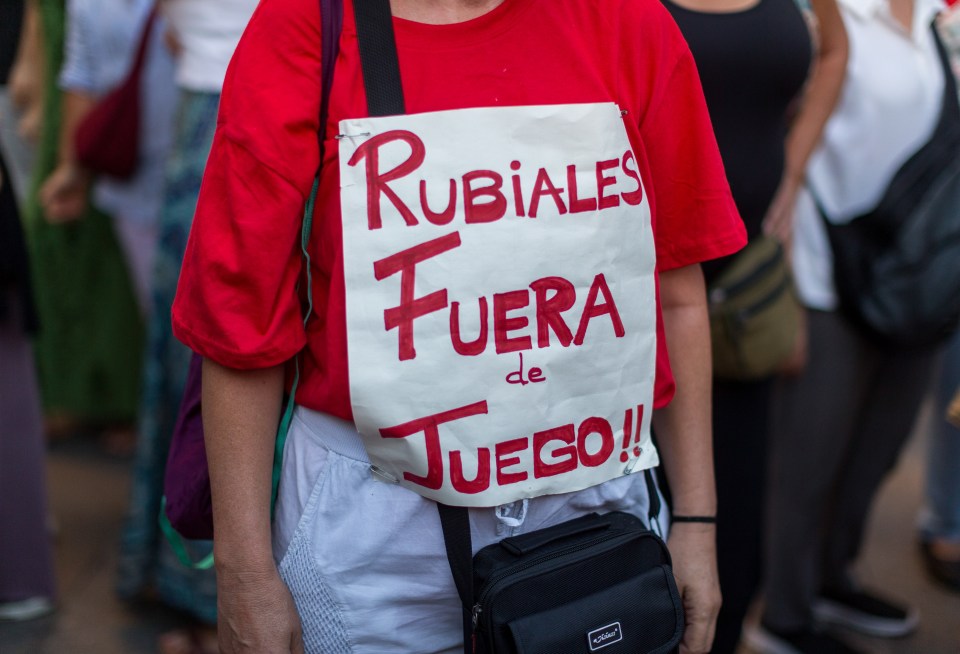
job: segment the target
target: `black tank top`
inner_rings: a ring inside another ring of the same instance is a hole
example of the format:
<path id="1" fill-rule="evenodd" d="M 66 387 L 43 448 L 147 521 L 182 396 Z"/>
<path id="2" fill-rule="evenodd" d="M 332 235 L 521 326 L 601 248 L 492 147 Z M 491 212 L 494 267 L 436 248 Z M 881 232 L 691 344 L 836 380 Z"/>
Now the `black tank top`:
<path id="1" fill-rule="evenodd" d="M 811 37 L 803 17 L 794 0 L 763 0 L 746 10 L 720 13 L 711 13 L 686 9 L 668 0 L 662 0 L 687 40 L 697 65 L 714 130 L 733 196 L 751 239 L 760 233 L 762 220 L 782 177 L 784 165 L 784 148 L 790 109 L 807 76 L 812 56 Z M 704 265 L 708 278 L 714 276 L 724 262 L 718 261 Z"/>
<path id="2" fill-rule="evenodd" d="M 6 85 L 11 66 L 14 60 L 19 41 L 21 28 L 23 20 L 24 0 L 0 0 L 0 86 Z"/>

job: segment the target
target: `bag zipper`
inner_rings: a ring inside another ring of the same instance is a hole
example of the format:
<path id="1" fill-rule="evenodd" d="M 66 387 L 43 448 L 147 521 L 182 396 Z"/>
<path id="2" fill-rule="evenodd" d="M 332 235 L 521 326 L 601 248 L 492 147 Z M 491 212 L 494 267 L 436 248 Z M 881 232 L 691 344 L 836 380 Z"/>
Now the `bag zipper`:
<path id="1" fill-rule="evenodd" d="M 600 536 L 585 542 L 572 545 L 560 550 L 534 558 L 506 569 L 495 575 L 488 580 L 481 591 L 472 609 L 472 621 L 474 636 L 477 632 L 479 623 L 485 602 L 496 586 L 505 580 L 532 567 L 553 559 L 559 559 L 607 541 L 614 543 L 618 541 L 626 542 L 635 538 L 642 537 L 646 534 L 654 535 L 650 531 L 641 533 L 634 532 Z M 492 633 L 487 629 L 488 642 L 492 642 Z M 513 578 L 514 583 L 527 577 Z"/>
<path id="2" fill-rule="evenodd" d="M 785 275 L 781 282 L 765 296 L 750 306 L 743 309 L 736 314 L 738 319 L 742 321 L 751 317 L 775 302 L 784 292 L 788 290 L 790 283 L 789 278 Z"/>
<path id="3" fill-rule="evenodd" d="M 731 284 L 727 288 L 720 287 L 710 290 L 710 301 L 715 304 L 723 301 L 739 293 L 745 288 L 750 286 L 756 279 L 761 277 L 777 264 L 782 258 L 781 250 L 778 248 L 775 253 L 747 275 Z"/>

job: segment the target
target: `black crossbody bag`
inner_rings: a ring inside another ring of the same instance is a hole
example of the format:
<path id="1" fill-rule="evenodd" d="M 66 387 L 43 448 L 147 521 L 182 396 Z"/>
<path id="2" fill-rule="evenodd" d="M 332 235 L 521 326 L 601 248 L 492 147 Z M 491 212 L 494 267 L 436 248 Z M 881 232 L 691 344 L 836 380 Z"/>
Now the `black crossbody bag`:
<path id="1" fill-rule="evenodd" d="M 594 652 L 642 654 L 666 654 L 675 651 L 683 635 L 684 619 L 682 604 L 672 571 L 670 555 L 664 542 L 634 515 L 621 512 L 592 514 L 488 545 L 472 556 L 468 509 L 438 504 L 448 557 L 464 611 L 464 638 L 466 654 L 589 654 Z M 660 502 L 651 471 L 644 471 L 650 497 L 649 525 L 656 525 Z"/>
<path id="2" fill-rule="evenodd" d="M 547 528 L 504 540 L 482 549 L 473 557 L 467 508 L 438 505 L 448 557 L 464 611 L 464 652 L 480 654 L 575 654 L 601 651 L 607 654 L 666 654 L 676 649 L 685 630 L 682 603 L 672 571 L 670 555 L 664 541 L 635 516 L 625 513 L 591 514 Z M 389 0 L 353 0 L 368 110 L 371 116 L 404 115 L 405 111 Z M 649 525 L 655 525 L 661 502 L 651 472 L 645 471 L 650 500 Z"/>

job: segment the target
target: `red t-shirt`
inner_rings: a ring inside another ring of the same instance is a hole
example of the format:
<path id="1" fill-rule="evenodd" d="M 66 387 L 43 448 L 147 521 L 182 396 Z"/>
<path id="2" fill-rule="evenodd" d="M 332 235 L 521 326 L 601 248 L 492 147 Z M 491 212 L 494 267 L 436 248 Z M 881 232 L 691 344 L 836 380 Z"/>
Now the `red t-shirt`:
<path id="1" fill-rule="evenodd" d="M 173 328 L 177 337 L 197 352 L 230 368 L 245 369 L 268 367 L 285 362 L 305 347 L 297 402 L 304 406 L 350 420 L 342 243 L 336 136 L 340 119 L 368 116 L 351 2 L 347 2 L 325 136 L 325 154 L 310 246 L 315 315 L 304 330 L 296 287 L 301 265 L 298 247 L 302 210 L 317 169 L 321 66 L 319 0 L 262 0 L 238 46 L 225 81 L 216 136 L 209 158 L 173 309 Z M 745 244 L 745 233 L 729 192 L 692 57 L 672 19 L 657 0 L 508 0 L 478 19 L 440 27 L 395 18 L 394 23 L 407 113 L 475 107 L 615 102 L 628 112 L 627 129 L 651 203 L 659 271 L 668 270 L 733 253 Z M 675 388 L 659 319 L 658 346 L 655 406 L 665 406 Z"/>

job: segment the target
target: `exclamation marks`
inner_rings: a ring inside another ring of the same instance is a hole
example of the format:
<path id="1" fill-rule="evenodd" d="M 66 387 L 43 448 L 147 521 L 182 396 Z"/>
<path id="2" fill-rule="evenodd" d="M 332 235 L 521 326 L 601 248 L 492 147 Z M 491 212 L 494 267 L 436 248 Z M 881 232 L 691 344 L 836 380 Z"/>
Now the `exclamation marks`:
<path id="1" fill-rule="evenodd" d="M 633 455 L 638 458 L 641 454 L 642 450 L 640 446 L 642 431 L 642 426 L 644 415 L 644 405 L 637 405 L 637 416 L 635 436 L 635 445 L 633 449 Z"/>
<path id="2" fill-rule="evenodd" d="M 622 463 L 626 463 L 629 459 L 629 449 L 632 440 L 633 418 L 633 409 L 627 409 L 625 413 L 623 432 L 623 438 L 622 447 L 624 451 L 620 454 L 620 459 Z"/>
<path id="3" fill-rule="evenodd" d="M 627 409 L 625 413 L 622 444 L 622 451 L 620 457 L 621 462 L 626 463 L 631 457 L 631 445 L 633 445 L 632 452 L 632 457 L 639 457 L 642 451 L 639 445 L 641 441 L 642 431 L 642 425 L 644 414 L 644 406 L 638 404 L 636 414 L 636 428 L 634 431 L 634 413 L 633 409 Z"/>

